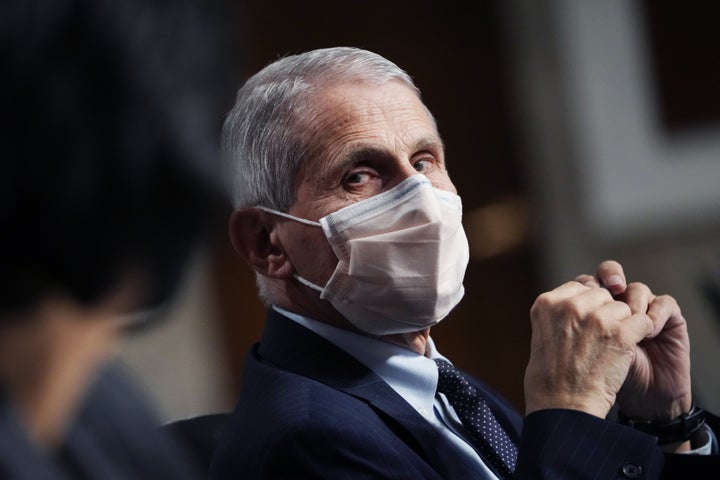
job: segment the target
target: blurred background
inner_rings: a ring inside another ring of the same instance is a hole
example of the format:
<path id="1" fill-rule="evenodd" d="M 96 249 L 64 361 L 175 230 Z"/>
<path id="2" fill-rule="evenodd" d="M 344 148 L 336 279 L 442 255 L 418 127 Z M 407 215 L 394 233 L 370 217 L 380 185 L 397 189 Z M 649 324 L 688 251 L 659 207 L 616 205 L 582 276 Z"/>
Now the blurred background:
<path id="1" fill-rule="evenodd" d="M 431 333 L 441 351 L 467 370 L 486 380 L 523 409 L 522 383 L 530 340 L 529 309 L 537 295 L 581 273 L 592 273 L 600 260 L 614 258 L 623 264 L 629 280 L 647 282 L 655 292 L 675 295 L 689 324 L 696 403 L 720 412 L 720 189 L 720 32 L 715 25 L 720 8 L 710 2 L 527 0 L 479 0 L 474 2 L 417 0 L 316 1 L 311 2 L 244 0 L 238 2 L 245 22 L 236 29 L 245 49 L 242 64 L 246 77 L 282 55 L 320 47 L 348 45 L 371 49 L 389 58 L 413 76 L 437 122 L 447 147 L 448 168 L 463 200 L 472 256 L 465 283 L 466 295 L 461 305 Z M 124 340 L 122 358 L 140 377 L 168 420 L 232 408 L 242 381 L 241 367 L 246 350 L 260 337 L 265 313 L 256 295 L 253 272 L 233 254 L 223 227 L 214 245 L 199 256 L 185 285 L 163 321 Z"/>

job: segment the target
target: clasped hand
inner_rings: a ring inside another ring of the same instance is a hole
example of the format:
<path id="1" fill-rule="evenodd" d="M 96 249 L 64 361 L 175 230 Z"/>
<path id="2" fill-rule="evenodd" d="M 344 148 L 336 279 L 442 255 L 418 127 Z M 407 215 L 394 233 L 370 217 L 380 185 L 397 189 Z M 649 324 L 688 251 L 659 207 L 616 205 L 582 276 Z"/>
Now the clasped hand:
<path id="1" fill-rule="evenodd" d="M 605 418 L 615 402 L 624 414 L 634 419 L 670 420 L 690 410 L 692 401 L 690 371 L 689 342 L 686 322 L 675 299 L 667 295 L 656 295 L 643 283 L 627 283 L 621 264 L 607 260 L 599 265 L 595 276 L 583 275 L 539 296 L 530 311 L 532 329 L 531 352 L 525 376 L 525 396 L 527 413 L 546 408 L 570 408 Z"/>

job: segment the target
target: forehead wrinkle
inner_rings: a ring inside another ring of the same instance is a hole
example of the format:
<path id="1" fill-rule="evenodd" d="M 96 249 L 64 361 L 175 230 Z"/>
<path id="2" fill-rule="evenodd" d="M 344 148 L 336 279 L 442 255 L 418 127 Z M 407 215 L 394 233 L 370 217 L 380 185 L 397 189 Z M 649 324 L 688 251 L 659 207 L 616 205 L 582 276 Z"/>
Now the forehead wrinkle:
<path id="1" fill-rule="evenodd" d="M 413 92 L 414 104 L 394 97 L 387 101 L 387 96 L 381 100 L 370 97 L 359 100 L 357 96 L 346 97 L 342 89 L 335 85 L 320 95 L 310 107 L 307 126 L 314 159 L 324 167 L 336 160 L 346 165 L 371 152 L 393 156 L 392 150 L 401 151 L 408 149 L 414 151 L 426 149 L 444 153 L 444 145 L 437 130 L 434 120 L 420 99 Z M 429 122 L 425 124 L 418 118 L 418 111 Z"/>

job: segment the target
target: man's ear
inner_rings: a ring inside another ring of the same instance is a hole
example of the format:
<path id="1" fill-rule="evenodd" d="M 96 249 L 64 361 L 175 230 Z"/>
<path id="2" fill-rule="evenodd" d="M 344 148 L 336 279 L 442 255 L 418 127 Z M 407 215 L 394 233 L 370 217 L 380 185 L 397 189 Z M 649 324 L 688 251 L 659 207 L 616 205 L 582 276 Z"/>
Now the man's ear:
<path id="1" fill-rule="evenodd" d="M 229 220 L 229 233 L 231 242 L 236 252 L 254 269 L 265 276 L 277 278 L 286 278 L 294 273 L 294 267 L 287 256 L 277 235 L 272 233 L 277 226 L 276 218 L 256 208 L 247 207 L 233 211 Z"/>

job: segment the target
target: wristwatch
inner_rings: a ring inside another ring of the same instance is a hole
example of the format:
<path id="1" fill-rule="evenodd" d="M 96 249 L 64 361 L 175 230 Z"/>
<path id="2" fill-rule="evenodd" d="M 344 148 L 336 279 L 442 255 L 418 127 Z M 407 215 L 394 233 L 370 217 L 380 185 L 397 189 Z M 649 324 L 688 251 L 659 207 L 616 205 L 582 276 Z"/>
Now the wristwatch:
<path id="1" fill-rule="evenodd" d="M 629 426 L 635 429 L 654 436 L 658 438 L 658 444 L 663 445 L 678 442 L 683 442 L 689 440 L 705 423 L 705 411 L 701 408 L 697 407 L 693 404 L 689 412 L 683 414 L 672 420 L 663 422 L 644 420 L 632 419 L 628 417 L 620 411 L 618 411 L 618 419 L 619 423 Z"/>

